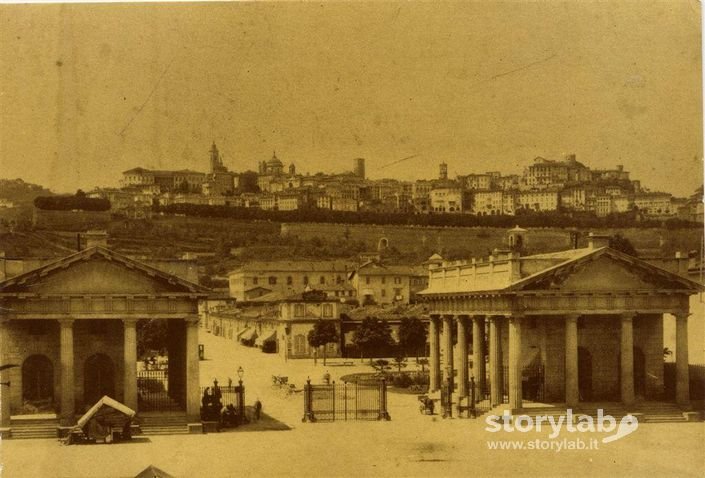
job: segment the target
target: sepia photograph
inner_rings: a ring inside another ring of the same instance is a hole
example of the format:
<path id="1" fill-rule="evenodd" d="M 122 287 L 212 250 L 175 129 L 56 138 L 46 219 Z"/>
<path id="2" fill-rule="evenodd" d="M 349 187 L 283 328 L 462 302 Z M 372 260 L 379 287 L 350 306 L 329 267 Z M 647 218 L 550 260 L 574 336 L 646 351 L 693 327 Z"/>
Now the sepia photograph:
<path id="1" fill-rule="evenodd" d="M 18 2 L 0 0 L 0 478 L 439 477 L 701 477 L 705 475 L 705 315 L 702 6 L 697 0 L 336 1 Z"/>

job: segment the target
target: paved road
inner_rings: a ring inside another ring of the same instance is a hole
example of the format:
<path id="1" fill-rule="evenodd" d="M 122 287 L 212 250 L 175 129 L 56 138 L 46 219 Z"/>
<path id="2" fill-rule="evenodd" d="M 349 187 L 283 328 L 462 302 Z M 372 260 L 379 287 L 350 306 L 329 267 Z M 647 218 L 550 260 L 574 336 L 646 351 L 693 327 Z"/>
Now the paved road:
<path id="1" fill-rule="evenodd" d="M 405 476 L 552 477 L 575 476 L 596 477 L 659 476 L 700 477 L 705 469 L 705 423 L 643 424 L 634 433 L 615 442 L 600 445 L 598 450 L 567 451 L 489 450 L 487 440 L 512 439 L 524 442 L 548 439 L 548 432 L 508 433 L 487 433 L 484 420 L 443 420 L 418 414 L 415 396 L 390 394 L 391 422 L 301 423 L 302 410 L 301 397 L 286 398 L 271 388 L 271 374 L 287 374 L 298 386 L 309 374 L 313 380 L 325 371 L 322 366 L 314 367 L 306 361 L 283 363 L 279 358 L 230 344 L 225 340 L 207 335 L 202 338 L 209 360 L 202 362 L 202 382 L 205 386 L 215 375 L 223 382 L 241 365 L 244 369 L 249 403 L 259 396 L 267 412 L 291 429 L 284 431 L 248 431 L 244 429 L 218 434 L 153 437 L 124 444 L 76 446 L 65 447 L 54 440 L 15 440 L 2 443 L 1 460 L 5 467 L 2 478 L 29 477 L 131 477 L 151 463 L 179 477 L 301 476 L 312 477 L 347 476 Z M 600 440 L 606 434 L 582 433 L 579 438 Z M 336 377 L 352 370 L 341 367 L 328 369 Z M 368 370 L 362 364 L 352 369 Z"/>

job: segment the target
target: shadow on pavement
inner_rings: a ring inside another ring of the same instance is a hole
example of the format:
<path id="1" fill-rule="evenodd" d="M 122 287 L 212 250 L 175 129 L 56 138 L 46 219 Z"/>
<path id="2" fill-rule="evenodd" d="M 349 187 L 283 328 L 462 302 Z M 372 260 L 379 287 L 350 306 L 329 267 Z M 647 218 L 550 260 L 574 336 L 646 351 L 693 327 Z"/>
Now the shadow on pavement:
<path id="1" fill-rule="evenodd" d="M 259 420 L 254 420 L 253 413 L 252 414 L 249 409 L 247 414 L 250 418 L 250 423 L 234 428 L 223 429 L 221 432 L 238 432 L 261 431 L 282 431 L 291 430 L 291 427 L 280 421 L 264 413 L 262 413 Z"/>

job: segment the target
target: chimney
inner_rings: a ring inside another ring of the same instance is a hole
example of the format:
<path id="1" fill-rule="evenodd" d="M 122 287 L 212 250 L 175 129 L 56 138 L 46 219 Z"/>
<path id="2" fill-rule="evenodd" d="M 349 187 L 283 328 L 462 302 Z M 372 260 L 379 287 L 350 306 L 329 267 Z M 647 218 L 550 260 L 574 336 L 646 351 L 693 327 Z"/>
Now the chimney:
<path id="1" fill-rule="evenodd" d="M 84 235 L 86 242 L 86 248 L 98 246 L 106 248 L 108 247 L 107 241 L 108 237 L 107 231 L 103 230 L 88 230 Z"/>
<path id="2" fill-rule="evenodd" d="M 610 236 L 606 234 L 600 234 L 590 233 L 588 237 L 588 247 L 592 250 L 600 248 L 609 246 L 609 242 Z"/>

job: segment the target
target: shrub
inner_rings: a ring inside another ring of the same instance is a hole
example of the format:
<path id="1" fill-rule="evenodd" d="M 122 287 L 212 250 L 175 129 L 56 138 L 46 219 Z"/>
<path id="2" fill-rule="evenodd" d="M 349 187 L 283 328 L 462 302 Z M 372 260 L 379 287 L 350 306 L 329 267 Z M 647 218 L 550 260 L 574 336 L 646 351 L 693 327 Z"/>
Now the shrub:
<path id="1" fill-rule="evenodd" d="M 407 388 L 412 385 L 413 381 L 411 377 L 407 374 L 402 374 L 394 376 L 392 383 L 394 387 L 399 388 Z"/>

